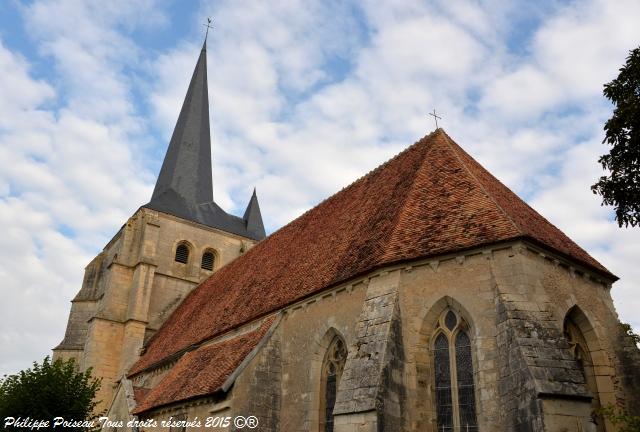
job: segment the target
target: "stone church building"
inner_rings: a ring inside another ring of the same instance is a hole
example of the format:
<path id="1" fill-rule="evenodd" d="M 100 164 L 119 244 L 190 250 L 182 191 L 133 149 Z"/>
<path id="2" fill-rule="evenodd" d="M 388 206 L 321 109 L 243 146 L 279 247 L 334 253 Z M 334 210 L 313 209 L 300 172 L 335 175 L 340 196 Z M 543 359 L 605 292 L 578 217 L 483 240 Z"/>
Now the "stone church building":
<path id="1" fill-rule="evenodd" d="M 82 287 L 74 299 L 64 340 L 54 349 L 54 358 L 73 358 L 102 379 L 100 408 L 113 420 L 174 420 L 173 425 L 138 430 L 183 431 L 182 421 L 194 422 L 187 430 L 331 431 L 342 432 L 405 431 L 616 431 L 615 427 L 593 411 L 610 404 L 640 415 L 640 353 L 619 323 L 609 290 L 618 278 L 490 174 L 440 128 L 269 236 L 265 232 L 255 191 L 242 218 L 230 215 L 213 201 L 205 41 L 150 202 L 140 207 L 86 269 Z M 254 416 L 258 424 L 206 428 L 206 418 Z M 111 430 L 133 430 L 126 427 L 107 427 Z"/>

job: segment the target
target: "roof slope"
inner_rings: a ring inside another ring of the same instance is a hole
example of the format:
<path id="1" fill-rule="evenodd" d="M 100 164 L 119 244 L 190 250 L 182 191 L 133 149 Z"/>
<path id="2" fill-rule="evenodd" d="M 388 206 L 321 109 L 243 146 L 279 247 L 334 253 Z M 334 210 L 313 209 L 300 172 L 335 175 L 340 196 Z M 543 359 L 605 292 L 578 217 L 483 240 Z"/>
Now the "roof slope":
<path id="1" fill-rule="evenodd" d="M 132 413 L 137 414 L 159 406 L 211 394 L 218 390 L 238 367 L 243 360 L 256 346 L 274 322 L 274 318 L 270 317 L 264 321 L 258 329 L 218 343 L 204 346 L 183 355 L 177 363 L 161 381 L 152 390 L 135 388 L 137 406 Z"/>
<path id="2" fill-rule="evenodd" d="M 331 286 L 384 265 L 520 238 L 528 238 L 545 245 L 614 279 L 605 268 L 485 170 L 439 129 L 271 235 L 248 252 L 225 266 L 191 292 L 150 341 L 145 354 L 136 362 L 130 373 L 134 374 L 152 366 L 174 353 Z"/>

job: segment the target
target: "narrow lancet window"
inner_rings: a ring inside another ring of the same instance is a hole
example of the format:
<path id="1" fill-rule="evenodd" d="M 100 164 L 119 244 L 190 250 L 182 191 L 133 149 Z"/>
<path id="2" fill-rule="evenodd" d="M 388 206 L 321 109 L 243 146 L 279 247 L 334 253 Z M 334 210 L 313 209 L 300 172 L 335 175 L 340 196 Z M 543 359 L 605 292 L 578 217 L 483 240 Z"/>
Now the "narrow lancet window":
<path id="1" fill-rule="evenodd" d="M 470 340 L 466 332 L 462 330 L 456 335 L 456 366 L 457 374 L 458 404 L 461 430 L 467 430 L 468 426 L 472 430 L 476 430 L 477 425 L 475 407 L 475 400 L 473 374 L 472 356 Z"/>
<path id="2" fill-rule="evenodd" d="M 329 345 L 322 367 L 322 381 L 320 414 L 321 420 L 320 430 L 326 432 L 333 432 L 333 412 L 336 400 L 338 386 L 347 357 L 347 351 L 344 342 L 340 337 L 336 336 Z"/>
<path id="3" fill-rule="evenodd" d="M 452 310 L 447 310 L 441 316 L 438 323 L 433 346 L 433 355 L 435 379 L 435 396 L 437 431 L 478 431 L 477 425 L 473 366 L 471 341 L 467 332 L 468 327 L 465 321 Z"/>
<path id="4" fill-rule="evenodd" d="M 452 395 L 449 350 L 449 344 L 446 336 L 441 332 L 436 339 L 434 350 L 435 366 L 435 381 L 436 395 L 437 415 L 438 431 L 452 430 L 453 424 Z"/>

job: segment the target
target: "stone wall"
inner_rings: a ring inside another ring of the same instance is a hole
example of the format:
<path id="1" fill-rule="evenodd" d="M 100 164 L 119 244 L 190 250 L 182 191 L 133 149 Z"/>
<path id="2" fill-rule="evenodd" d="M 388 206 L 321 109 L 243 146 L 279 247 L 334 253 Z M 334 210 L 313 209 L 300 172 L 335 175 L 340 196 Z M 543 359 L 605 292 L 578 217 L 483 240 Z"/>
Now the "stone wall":
<path id="1" fill-rule="evenodd" d="M 436 431 L 432 338 L 438 318 L 449 308 L 467 323 L 472 346 L 476 410 L 480 431 L 558 431 L 575 432 L 587 430 L 591 407 L 585 380 L 564 336 L 564 323 L 568 314 L 578 310 L 582 313 L 577 321 L 587 341 L 596 376 L 598 397 L 603 405 L 613 403 L 632 410 L 637 402 L 634 392 L 638 377 L 638 349 L 622 334 L 610 296 L 611 284 L 602 277 L 526 242 L 515 242 L 487 249 L 407 263 L 380 270 L 286 308 L 281 323 L 239 376 L 226 398 L 205 403 L 203 398 L 196 409 L 193 401 L 154 413 L 165 417 L 183 411 L 195 415 L 224 405 L 231 415 L 256 415 L 261 421 L 260 430 L 317 431 L 320 423 L 320 370 L 327 347 L 337 334 L 344 339 L 348 348 L 348 357 L 339 387 L 334 414 L 336 432 L 363 432 L 405 430 Z M 147 375 L 146 382 L 151 386 L 166 372 L 159 371 Z M 611 425 L 605 424 L 608 432 L 617 430 Z"/>
<path id="2" fill-rule="evenodd" d="M 349 345 L 349 353 L 338 391 L 334 412 L 337 432 L 348 432 L 359 429 L 372 430 L 380 428 L 393 431 L 402 429 L 404 398 L 404 389 L 402 383 L 404 353 L 402 349 L 402 334 L 399 314 L 398 297 L 399 271 L 385 272 L 369 279 L 366 294 L 356 326 L 356 341 Z M 370 420 L 370 424 L 363 424 L 362 413 L 375 412 L 377 416 Z"/>
<path id="3" fill-rule="evenodd" d="M 390 325 L 383 370 L 380 385 L 377 410 L 379 414 L 378 424 L 381 424 L 382 430 L 391 432 L 405 430 L 405 424 L 406 408 L 408 401 L 406 397 L 406 391 L 404 379 L 405 375 L 405 363 L 402 330 L 402 325 L 399 308 L 399 304 L 396 300 L 394 304 L 392 318 Z"/>
<path id="4" fill-rule="evenodd" d="M 470 251 L 461 256 L 447 256 L 406 265 L 402 270 L 402 281 L 399 289 L 406 364 L 405 380 L 409 402 L 405 422 L 405 430 L 435 430 L 435 402 L 433 398 L 433 375 L 430 347 L 434 321 L 447 306 L 467 319 L 471 326 L 478 421 L 481 430 L 552 430 L 563 422 L 572 424 L 573 428 L 584 427 L 589 417 L 589 395 L 584 386 L 584 379 L 568 348 L 563 332 L 564 319 L 572 308 L 578 307 L 586 312 L 590 324 L 584 330 L 595 366 L 599 397 L 603 405 L 613 403 L 633 409 L 634 399 L 630 394 L 636 376 L 633 367 L 624 368 L 623 364 L 639 364 L 633 358 L 638 351 L 627 341 L 620 341 L 620 328 L 610 295 L 610 284 L 600 276 L 522 241 L 490 250 Z M 616 354 L 615 342 L 629 352 L 627 356 Z M 607 430 L 615 430 L 608 423 Z"/>
<path id="5" fill-rule="evenodd" d="M 433 337 L 438 319 L 447 308 L 452 310 L 469 324 L 468 332 L 472 345 L 472 360 L 475 370 L 475 393 L 476 409 L 480 430 L 502 430 L 497 381 L 498 374 L 495 311 L 495 283 L 490 271 L 493 254 L 477 251 L 461 256 L 446 256 L 431 260 L 413 263 L 403 268 L 400 289 L 400 301 L 406 362 L 405 384 L 407 388 L 408 405 L 405 419 L 405 430 L 436 431 L 435 390 L 432 351 Z"/>
<path id="6" fill-rule="evenodd" d="M 267 334 L 263 345 L 258 346 L 259 353 L 253 360 L 234 385 L 232 392 L 232 399 L 233 415 L 254 416 L 259 419 L 259 429 L 265 431 L 275 431 L 280 430 L 280 419 L 282 408 L 282 379 L 281 334 L 277 330 L 270 338 Z M 229 430 L 238 430 L 233 427 Z"/>
<path id="7" fill-rule="evenodd" d="M 138 432 L 168 432 L 181 431 L 181 428 L 167 426 L 163 426 L 163 422 L 172 422 L 181 420 L 185 420 L 192 423 L 199 422 L 200 427 L 191 426 L 186 429 L 189 432 L 194 432 L 198 431 L 207 432 L 226 432 L 234 430 L 232 419 L 227 426 L 219 427 L 206 426 L 207 419 L 218 417 L 229 417 L 233 418 L 233 413 L 231 407 L 231 401 L 223 395 L 213 395 L 184 403 L 167 406 L 153 412 L 151 418 L 156 421 L 156 427 L 140 427 Z M 132 429 L 123 428 L 118 430 L 126 430 L 131 431 Z M 145 418 L 142 418 L 137 421 L 143 421 Z M 259 431 L 264 429 L 253 429 Z"/>
<path id="8" fill-rule="evenodd" d="M 640 352 L 634 340 L 620 328 L 616 342 L 616 354 L 618 362 L 618 376 L 614 379 L 614 383 L 620 385 L 624 388 L 623 396 L 627 412 L 632 415 L 636 416 L 640 416 L 640 397 L 637 390 L 640 389 Z"/>
<path id="9" fill-rule="evenodd" d="M 238 256 L 255 243 L 247 239 L 152 210 L 141 208 L 133 215 L 99 255 L 87 266 L 82 288 L 73 302 L 64 341 L 54 350 L 54 358 L 77 358 L 84 369 L 92 367 L 95 375 L 103 379 L 98 410 L 106 409 L 112 398 L 118 380 L 137 359 L 144 342 L 148 340 L 192 289 L 213 272 L 201 268 L 202 253 L 211 250 L 215 255 L 214 271 Z M 175 249 L 180 242 L 188 243 L 190 251 L 188 264 L 175 262 Z"/>
<path id="10" fill-rule="evenodd" d="M 362 282 L 338 287 L 332 292 L 326 293 L 298 304 L 288 310 L 279 327 L 282 343 L 282 402 L 282 410 L 280 416 L 280 430 L 293 431 L 319 431 L 320 417 L 325 414 L 320 412 L 321 367 L 327 350 L 334 337 L 339 334 L 349 348 L 354 345 L 356 338 L 356 321 L 361 311 L 366 288 Z"/>

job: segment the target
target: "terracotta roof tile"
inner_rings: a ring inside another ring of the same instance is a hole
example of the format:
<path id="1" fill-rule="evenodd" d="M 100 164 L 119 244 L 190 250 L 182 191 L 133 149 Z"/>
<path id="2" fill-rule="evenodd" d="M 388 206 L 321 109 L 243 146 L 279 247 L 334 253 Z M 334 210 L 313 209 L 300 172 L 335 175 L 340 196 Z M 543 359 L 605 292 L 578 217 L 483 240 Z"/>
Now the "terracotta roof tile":
<path id="1" fill-rule="evenodd" d="M 265 320 L 258 329 L 215 344 L 202 346 L 183 355 L 163 379 L 152 389 L 134 388 L 137 405 L 133 413 L 138 414 L 160 406 L 201 396 L 209 395 L 220 389 L 229 376 L 233 373 L 243 360 L 255 347 L 264 336 L 274 321 L 273 317 Z"/>
<path id="2" fill-rule="evenodd" d="M 586 252 L 561 231 L 544 218 L 499 181 L 461 148 L 449 139 L 452 145 L 469 171 L 481 184 L 486 191 L 492 198 L 504 211 L 507 216 L 524 236 L 528 236 L 551 248 L 613 277 L 608 270 Z"/>
<path id="3" fill-rule="evenodd" d="M 133 389 L 134 395 L 134 399 L 136 403 L 136 406 L 139 406 L 141 403 L 146 397 L 151 390 L 152 389 L 142 387 L 138 387 L 134 386 Z"/>
<path id="4" fill-rule="evenodd" d="M 129 372 L 134 374 L 161 362 L 174 353 L 348 279 L 388 264 L 451 252 L 518 238 L 528 238 L 543 244 L 614 279 L 605 268 L 485 170 L 441 130 L 437 130 L 390 160 L 263 240 L 247 253 L 222 268 L 190 293 L 151 340 L 144 354 Z"/>

